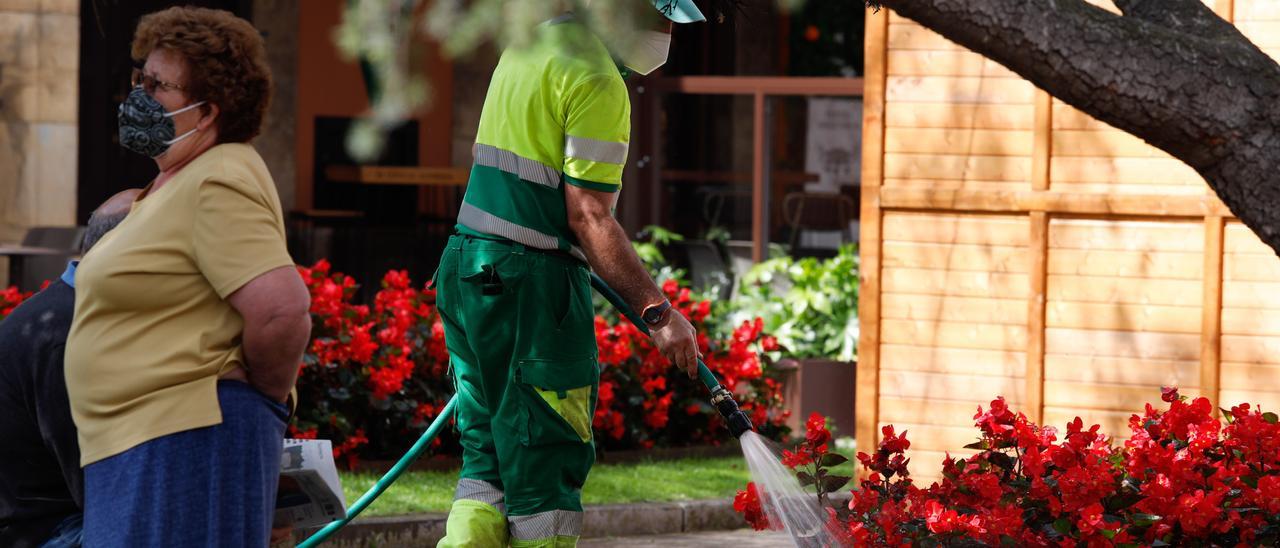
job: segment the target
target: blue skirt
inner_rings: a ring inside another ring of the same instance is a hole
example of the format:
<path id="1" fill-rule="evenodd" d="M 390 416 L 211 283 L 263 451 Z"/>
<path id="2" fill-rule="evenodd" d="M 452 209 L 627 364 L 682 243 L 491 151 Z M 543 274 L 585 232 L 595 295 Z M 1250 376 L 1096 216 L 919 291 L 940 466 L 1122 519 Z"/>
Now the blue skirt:
<path id="1" fill-rule="evenodd" d="M 241 381 L 219 381 L 218 396 L 223 418 L 222 424 L 172 434 L 143 443 L 124 452 L 85 466 L 85 503 L 83 543 L 86 548 L 183 546 L 238 547 L 263 547 L 268 545 L 278 484 L 287 409 Z"/>

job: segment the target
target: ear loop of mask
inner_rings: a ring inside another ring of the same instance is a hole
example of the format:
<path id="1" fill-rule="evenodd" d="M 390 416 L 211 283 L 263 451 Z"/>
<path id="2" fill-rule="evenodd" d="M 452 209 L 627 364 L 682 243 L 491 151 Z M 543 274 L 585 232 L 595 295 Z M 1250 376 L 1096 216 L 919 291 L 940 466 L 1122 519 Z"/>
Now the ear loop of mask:
<path id="1" fill-rule="evenodd" d="M 202 105 L 206 103 L 206 101 L 201 101 L 171 112 L 166 112 L 165 117 L 171 118 L 177 115 Z M 182 135 L 164 142 L 165 146 L 170 146 L 188 137 L 198 131 L 199 127 L 197 126 Z"/>

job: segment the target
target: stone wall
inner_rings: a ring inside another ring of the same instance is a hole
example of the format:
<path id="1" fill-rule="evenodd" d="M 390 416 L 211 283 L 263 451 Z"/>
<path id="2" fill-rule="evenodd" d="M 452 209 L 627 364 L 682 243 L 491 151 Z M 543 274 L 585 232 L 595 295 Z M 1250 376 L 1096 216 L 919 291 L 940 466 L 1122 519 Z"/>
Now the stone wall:
<path id="1" fill-rule="evenodd" d="M 29 227 L 43 225 L 71 225 L 75 223 L 77 166 L 77 117 L 79 49 L 79 2 L 75 0 L 0 0 L 0 243 L 18 242 Z M 8 261 L 0 258 L 0 286 L 7 285 Z"/>

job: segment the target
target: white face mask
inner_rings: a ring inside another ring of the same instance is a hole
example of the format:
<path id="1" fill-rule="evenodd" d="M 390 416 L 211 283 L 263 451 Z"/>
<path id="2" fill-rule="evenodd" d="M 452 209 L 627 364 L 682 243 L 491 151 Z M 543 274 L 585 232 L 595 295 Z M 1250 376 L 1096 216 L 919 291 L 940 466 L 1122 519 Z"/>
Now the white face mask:
<path id="1" fill-rule="evenodd" d="M 624 66 L 643 75 L 649 74 L 664 64 L 667 60 L 672 39 L 671 34 L 657 31 L 641 31 L 636 38 L 629 51 L 621 55 Z"/>

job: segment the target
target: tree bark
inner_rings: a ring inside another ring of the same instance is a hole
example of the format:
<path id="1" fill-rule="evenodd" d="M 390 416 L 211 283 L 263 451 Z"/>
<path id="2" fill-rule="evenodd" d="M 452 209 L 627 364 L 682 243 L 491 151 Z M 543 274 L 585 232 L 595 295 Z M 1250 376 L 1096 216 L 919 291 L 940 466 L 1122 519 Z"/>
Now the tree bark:
<path id="1" fill-rule="evenodd" d="M 1100 120 L 1139 137 L 1195 169 L 1236 216 L 1280 255 L 1280 102 L 1280 67 L 1234 28 L 1196 0 L 1115 0 L 1124 15 L 1117 15 L 1080 0 L 883 0 L 883 5 L 965 47 L 993 59 L 1063 101 Z"/>

